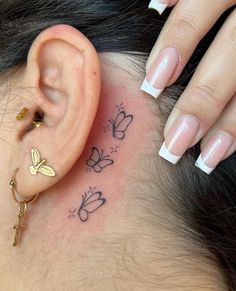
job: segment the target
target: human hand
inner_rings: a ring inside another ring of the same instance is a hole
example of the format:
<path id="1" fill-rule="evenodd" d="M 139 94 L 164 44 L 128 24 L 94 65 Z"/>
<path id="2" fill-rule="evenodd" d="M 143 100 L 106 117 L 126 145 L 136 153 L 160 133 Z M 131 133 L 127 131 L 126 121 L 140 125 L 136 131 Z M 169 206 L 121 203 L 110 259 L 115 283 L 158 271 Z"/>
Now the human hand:
<path id="1" fill-rule="evenodd" d="M 201 140 L 201 154 L 195 164 L 207 174 L 211 173 L 220 162 L 236 151 L 236 7 L 230 15 L 217 35 L 198 67 L 191 81 L 178 101 L 167 122 L 164 132 L 165 141 L 160 151 L 160 156 L 174 164 L 176 164 L 187 149 L 193 146 Z M 151 53 L 146 67 L 147 75 L 142 86 L 142 90 L 157 98 L 165 88 L 176 81 L 200 41 L 212 27 L 225 11 L 236 4 L 235 0 L 157 0 L 152 0 L 149 7 L 155 9 L 161 14 L 167 6 L 175 6 L 168 19 Z"/>

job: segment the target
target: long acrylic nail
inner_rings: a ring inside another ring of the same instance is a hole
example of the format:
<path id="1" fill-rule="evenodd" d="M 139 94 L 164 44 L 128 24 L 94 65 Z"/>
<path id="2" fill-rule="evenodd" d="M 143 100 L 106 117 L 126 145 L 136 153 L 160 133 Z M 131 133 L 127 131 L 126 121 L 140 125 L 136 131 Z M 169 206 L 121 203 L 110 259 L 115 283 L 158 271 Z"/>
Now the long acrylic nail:
<path id="1" fill-rule="evenodd" d="M 217 166 L 224 158 L 231 147 L 234 141 L 233 137 L 231 135 L 222 133 L 218 133 L 211 138 L 197 160 L 195 165 L 208 175 L 212 173 L 212 172 Z"/>
<path id="2" fill-rule="evenodd" d="M 169 5 L 165 3 L 161 3 L 164 1 L 156 0 L 151 0 L 150 4 L 149 5 L 149 9 L 153 9 L 155 10 L 161 15 L 165 10 L 168 6 Z"/>
<path id="3" fill-rule="evenodd" d="M 176 49 L 172 48 L 167 48 L 162 50 L 160 54 L 156 60 L 150 68 L 147 73 L 147 75 L 142 85 L 141 90 L 142 90 L 151 95 L 155 98 L 158 98 L 159 96 L 166 87 L 173 76 L 179 63 L 180 58 L 178 53 Z"/>
<path id="4" fill-rule="evenodd" d="M 183 115 L 177 119 L 173 126 L 169 131 L 165 141 L 163 144 L 159 153 L 160 156 L 173 164 L 175 164 L 178 162 L 185 152 L 192 144 L 199 130 L 200 126 L 200 121 L 195 117 L 191 115 Z"/>

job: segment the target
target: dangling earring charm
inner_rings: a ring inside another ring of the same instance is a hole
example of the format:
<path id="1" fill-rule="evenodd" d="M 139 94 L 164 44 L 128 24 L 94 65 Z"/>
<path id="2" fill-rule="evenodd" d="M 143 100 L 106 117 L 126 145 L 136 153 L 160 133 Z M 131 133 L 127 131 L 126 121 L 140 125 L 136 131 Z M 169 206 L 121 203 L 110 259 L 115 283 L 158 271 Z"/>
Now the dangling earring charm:
<path id="1" fill-rule="evenodd" d="M 46 176 L 52 177 L 56 176 L 56 174 L 54 170 L 50 167 L 46 165 L 46 160 L 41 158 L 39 151 L 35 148 L 31 149 L 31 156 L 33 165 L 29 167 L 30 173 L 35 176 L 39 173 L 40 173 Z"/>
<path id="2" fill-rule="evenodd" d="M 22 231 L 26 228 L 26 225 L 22 223 L 26 215 L 27 210 L 27 206 L 38 198 L 39 194 L 35 195 L 34 197 L 27 201 L 23 200 L 20 201 L 16 196 L 17 192 L 16 187 L 17 189 L 16 174 L 18 170 L 19 169 L 16 169 L 11 181 L 10 182 L 10 187 L 12 194 L 14 200 L 19 204 L 18 223 L 19 224 L 15 224 L 13 228 L 14 229 L 16 233 L 15 234 L 13 245 L 15 247 L 20 243 Z"/>

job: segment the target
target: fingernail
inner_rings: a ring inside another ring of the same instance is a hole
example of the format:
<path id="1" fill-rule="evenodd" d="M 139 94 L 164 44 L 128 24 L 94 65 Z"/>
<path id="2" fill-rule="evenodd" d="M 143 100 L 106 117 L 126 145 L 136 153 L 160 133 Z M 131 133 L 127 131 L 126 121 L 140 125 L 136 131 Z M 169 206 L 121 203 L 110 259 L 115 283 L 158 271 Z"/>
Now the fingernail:
<path id="1" fill-rule="evenodd" d="M 157 0 L 151 0 L 151 1 L 149 5 L 149 9 L 153 9 L 157 11 L 160 15 L 164 12 L 168 5 L 169 4 L 163 3 L 161 2 L 163 1 Z"/>
<path id="2" fill-rule="evenodd" d="M 147 75 L 142 85 L 141 90 L 149 94 L 155 98 L 158 98 L 159 96 L 168 84 L 175 72 L 179 62 L 180 57 L 176 49 L 172 48 L 167 48 L 162 50 L 160 54 L 156 60 L 150 68 L 147 73 Z"/>
<path id="3" fill-rule="evenodd" d="M 200 121 L 195 117 L 191 115 L 184 115 L 179 117 L 171 128 L 168 133 L 165 141 L 163 144 L 159 153 L 160 156 L 173 164 L 177 164 L 177 163 L 183 155 L 187 149 L 191 146 L 197 134 L 200 127 Z"/>
<path id="4" fill-rule="evenodd" d="M 234 141 L 233 137 L 231 135 L 222 133 L 218 133 L 218 134 L 212 137 L 209 141 L 197 160 L 195 165 L 208 175 L 212 173 L 212 172 L 217 166 L 225 157 L 227 153 L 231 147 Z"/>

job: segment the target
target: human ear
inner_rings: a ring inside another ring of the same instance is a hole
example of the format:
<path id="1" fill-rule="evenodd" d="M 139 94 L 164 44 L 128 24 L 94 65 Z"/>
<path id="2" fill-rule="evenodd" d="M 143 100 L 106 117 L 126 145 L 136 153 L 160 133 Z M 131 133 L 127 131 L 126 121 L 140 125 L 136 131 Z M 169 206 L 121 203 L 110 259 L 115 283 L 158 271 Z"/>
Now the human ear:
<path id="1" fill-rule="evenodd" d="M 100 76 L 100 67 L 98 55 L 92 44 L 86 37 L 73 27 L 65 25 L 57 25 L 46 30 L 41 33 L 34 42 L 29 53 L 27 63 L 24 69 L 21 86 L 27 88 L 33 88 L 32 94 L 26 95 L 27 103 L 33 104 L 29 109 L 29 114 L 25 121 L 18 124 L 17 143 L 17 148 L 22 149 L 14 151 L 14 156 L 11 169 L 19 168 L 17 175 L 17 191 L 24 196 L 28 197 L 44 191 L 51 187 L 62 179 L 69 171 L 78 159 L 84 148 L 96 115 L 100 94 L 101 81 Z M 33 175 L 30 172 L 30 168 L 33 164 L 32 157 L 34 147 L 40 154 L 40 160 L 45 160 L 44 164 L 53 169 L 55 173 L 54 177 L 38 172 Z M 43 117 L 43 122 L 41 128 L 33 128 L 29 129 L 34 117 L 37 112 L 40 112 Z"/>

